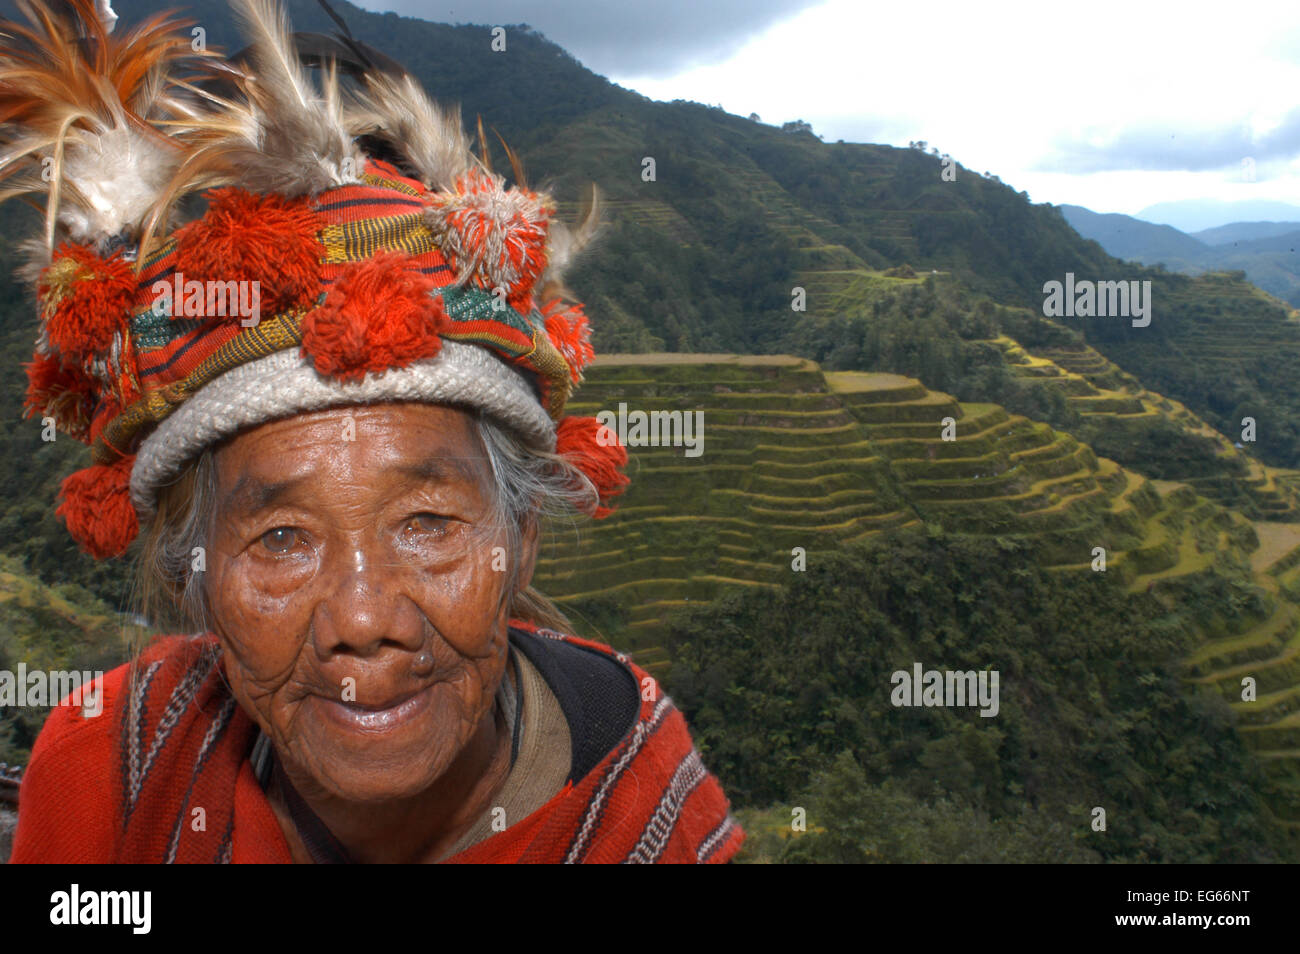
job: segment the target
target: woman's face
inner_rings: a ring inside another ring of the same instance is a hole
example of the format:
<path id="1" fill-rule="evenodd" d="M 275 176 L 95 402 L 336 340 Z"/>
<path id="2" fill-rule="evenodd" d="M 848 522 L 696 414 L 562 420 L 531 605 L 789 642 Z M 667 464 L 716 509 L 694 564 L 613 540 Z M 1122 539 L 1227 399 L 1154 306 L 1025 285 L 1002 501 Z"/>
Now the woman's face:
<path id="1" fill-rule="evenodd" d="M 469 415 L 457 409 L 419 404 L 386 404 L 326 410 L 266 424 L 236 437 L 216 453 L 216 521 L 207 559 L 207 594 L 235 699 L 256 719 L 287 763 L 335 797 L 360 802 L 409 797 L 431 787 L 455 760 L 491 709 L 505 666 L 510 554 L 504 530 L 491 524 L 491 469 Z M 518 587 L 531 578 L 534 532 L 526 535 Z"/>

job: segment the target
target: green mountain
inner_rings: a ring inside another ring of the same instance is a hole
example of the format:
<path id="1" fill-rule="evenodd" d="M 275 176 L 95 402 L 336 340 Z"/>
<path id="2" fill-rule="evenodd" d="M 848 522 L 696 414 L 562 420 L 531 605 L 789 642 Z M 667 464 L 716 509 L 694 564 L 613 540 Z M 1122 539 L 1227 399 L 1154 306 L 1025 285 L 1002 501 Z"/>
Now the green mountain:
<path id="1" fill-rule="evenodd" d="M 751 838 L 744 858 L 756 861 L 922 862 L 1267 861 L 1291 856 L 1295 829 L 1277 821 L 1259 798 L 1271 785 L 1257 758 L 1241 748 L 1228 707 L 1209 693 L 1188 693 L 1167 660 L 1194 639 L 1196 613 L 1226 605 L 1237 582 L 1212 570 L 1199 573 L 1180 591 L 1130 594 L 1115 576 L 1083 570 L 1067 583 L 1014 540 L 953 535 L 930 527 L 890 532 L 877 541 L 822 554 L 775 591 L 737 592 L 673 621 L 667 644 L 675 659 L 671 682 L 710 761 L 728 780 Z M 1000 673 L 1001 708 L 994 719 L 967 705 L 901 709 L 890 687 L 917 667 Z M 791 818 L 805 815 L 807 833 L 791 833 Z"/>

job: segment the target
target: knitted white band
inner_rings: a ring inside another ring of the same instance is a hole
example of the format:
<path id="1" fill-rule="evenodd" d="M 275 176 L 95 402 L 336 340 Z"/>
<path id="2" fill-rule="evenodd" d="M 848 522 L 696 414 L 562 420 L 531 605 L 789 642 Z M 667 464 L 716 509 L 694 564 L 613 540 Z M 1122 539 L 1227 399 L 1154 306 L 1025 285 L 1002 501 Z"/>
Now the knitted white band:
<path id="1" fill-rule="evenodd" d="M 187 463 L 205 448 L 248 427 L 298 413 L 349 405 L 396 401 L 465 405 L 480 408 L 514 431 L 532 448 L 553 452 L 556 440 L 555 425 L 524 376 L 481 346 L 444 340 L 437 356 L 377 374 L 368 374 L 360 381 L 341 382 L 317 372 L 296 346 L 236 367 L 205 385 L 170 414 L 141 444 L 131 473 L 131 498 L 142 521 L 154 513 L 158 488 L 175 479 Z"/>

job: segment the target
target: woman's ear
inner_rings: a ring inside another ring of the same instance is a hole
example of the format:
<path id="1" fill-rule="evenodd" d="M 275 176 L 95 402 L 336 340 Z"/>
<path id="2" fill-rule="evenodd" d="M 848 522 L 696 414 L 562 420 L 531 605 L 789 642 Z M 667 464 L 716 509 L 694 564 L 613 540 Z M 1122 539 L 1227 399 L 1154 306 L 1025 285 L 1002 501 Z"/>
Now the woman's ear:
<path id="1" fill-rule="evenodd" d="M 515 585 L 516 592 L 523 592 L 530 584 L 536 565 L 539 548 L 539 519 L 534 511 L 527 519 L 521 535 L 521 551 L 518 574 Z"/>

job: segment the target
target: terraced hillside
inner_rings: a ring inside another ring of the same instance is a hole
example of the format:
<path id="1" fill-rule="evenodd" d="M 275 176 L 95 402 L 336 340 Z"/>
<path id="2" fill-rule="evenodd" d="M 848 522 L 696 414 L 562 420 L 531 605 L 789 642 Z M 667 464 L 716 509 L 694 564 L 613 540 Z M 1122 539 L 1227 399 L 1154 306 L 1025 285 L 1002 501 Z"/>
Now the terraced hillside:
<path id="1" fill-rule="evenodd" d="M 1222 694 L 1237 714 L 1242 735 L 1261 760 L 1277 790 L 1272 808 L 1300 837 L 1300 526 L 1292 524 L 1264 524 L 1259 526 L 1262 545 L 1251 562 L 1266 593 L 1263 611 L 1253 625 L 1239 632 L 1227 632 L 1203 645 L 1187 659 L 1188 677 L 1193 683 Z M 1254 680 L 1255 698 L 1244 698 L 1247 678 Z"/>
<path id="2" fill-rule="evenodd" d="M 1300 524 L 1251 521 L 1203 496 L 1188 483 L 1148 479 L 1101 457 L 1071 435 L 989 404 L 964 403 L 894 373 L 824 372 L 814 363 L 797 357 L 669 354 L 605 356 L 592 366 L 572 413 L 703 412 L 703 452 L 693 458 L 676 446 L 630 446 L 633 483 L 615 515 L 594 525 L 549 527 L 536 583 L 597 635 L 626 646 L 654 670 L 666 663 L 656 635 L 662 615 L 691 601 L 712 599 L 726 586 L 770 586 L 791 572 L 796 547 L 812 562 L 823 548 L 920 521 L 962 533 L 1033 538 L 1057 573 L 1093 573 L 1100 546 L 1105 552 L 1105 572 L 1119 574 L 1132 591 L 1162 594 L 1167 584 L 1183 588 L 1216 563 L 1256 564 L 1258 589 L 1268 610 L 1243 631 L 1230 631 L 1214 619 L 1204 620 L 1206 643 L 1187 662 L 1189 680 L 1225 693 L 1239 710 L 1247 741 L 1269 762 L 1280 790 L 1273 800 L 1281 818 L 1300 824 Z M 1100 415 L 1187 415 L 1184 409 L 1142 391 L 1128 393 L 1118 377 L 1106 389 L 1046 358 L 1025 355 L 1026 368 L 1056 374 Z M 1259 680 L 1260 701 L 1240 703 L 1240 677 L 1249 672 Z M 1118 373 L 1101 367 L 1089 371 L 1099 376 Z"/>
<path id="3" fill-rule="evenodd" d="M 1092 571 L 1096 546 L 1106 550 L 1106 572 L 1119 574 L 1135 589 L 1204 568 L 1213 558 L 1241 558 L 1258 546 L 1255 530 L 1246 520 L 1180 485 L 1151 481 L 1102 457 L 1073 437 L 990 404 L 961 403 L 899 375 L 849 373 L 825 373 L 828 384 L 862 421 L 875 448 L 888 460 L 904 496 L 921 519 L 957 532 L 1032 538 L 1053 566 L 1063 571 Z M 951 433 L 943 434 L 945 418 L 951 421 Z"/>
<path id="4" fill-rule="evenodd" d="M 1040 348 L 1031 353 L 1011 338 L 1004 335 L 992 340 L 1003 352 L 1009 366 L 1020 376 L 1047 382 L 1060 388 L 1079 415 L 1098 420 L 1109 430 L 1136 437 L 1157 422 L 1168 421 L 1186 433 L 1209 440 L 1223 467 L 1214 476 L 1190 477 L 1186 480 L 1199 494 L 1231 506 L 1243 488 L 1258 509 L 1259 516 L 1267 520 L 1300 521 L 1300 496 L 1297 492 L 1298 472 L 1263 465 L 1179 402 L 1144 388 L 1137 378 L 1119 368 L 1092 347 L 1081 344 L 1072 347 Z"/>
<path id="5" fill-rule="evenodd" d="M 692 600 L 711 599 L 723 586 L 774 584 L 791 571 L 794 547 L 807 553 L 920 520 L 963 532 L 1034 537 L 1060 567 L 1091 567 L 1096 546 L 1106 548 L 1108 572 L 1121 572 L 1137 586 L 1205 563 L 1217 546 L 1248 552 L 1257 544 L 1249 522 L 1178 485 L 1164 488 L 1095 454 L 1072 436 L 990 404 L 965 404 L 901 375 L 822 371 L 814 362 L 790 356 L 670 355 L 605 355 L 592 366 L 571 412 L 703 412 L 703 453 L 691 458 L 681 446 L 630 446 L 633 482 L 615 515 L 596 524 L 548 527 L 537 585 L 580 616 L 618 605 L 622 618 L 600 617 L 633 647 L 652 645 L 661 614 Z"/>
<path id="6" fill-rule="evenodd" d="M 824 258 L 816 259 L 810 257 L 799 262 L 801 267 L 795 272 L 795 280 L 807 290 L 809 309 L 821 314 L 840 315 L 870 303 L 882 295 L 909 284 L 919 284 L 931 272 L 917 273 L 912 279 L 886 273 L 890 269 L 871 269 L 854 263 L 829 261 Z"/>
<path id="7" fill-rule="evenodd" d="M 1300 428 L 1290 410 L 1296 406 L 1298 387 L 1294 369 L 1300 357 L 1300 326 L 1293 317 L 1294 310 L 1232 274 L 1208 274 L 1195 278 L 1179 275 L 1160 276 L 1152 283 L 1159 310 L 1149 329 L 1133 329 L 1125 325 L 1079 324 L 1091 344 L 1111 360 L 1140 376 L 1144 385 L 1180 399 L 1214 427 L 1235 440 L 1243 416 L 1255 417 L 1259 426 L 1253 454 L 1271 465 L 1296 467 Z"/>
<path id="8" fill-rule="evenodd" d="M 633 484 L 614 516 L 581 529 L 553 525 L 548 531 L 537 585 L 566 605 L 580 609 L 593 601 L 616 601 L 627 609 L 627 634 L 636 644 L 638 635 L 652 630 L 662 612 L 690 601 L 712 598 L 722 586 L 773 583 L 790 570 L 794 547 L 811 553 L 873 532 L 916 522 L 916 513 L 903 503 L 887 462 L 879 456 L 857 418 L 828 387 L 818 365 L 800 358 L 673 355 L 600 357 L 570 410 L 574 413 L 618 412 L 621 402 L 629 412 L 694 412 L 706 394 L 702 454 L 690 458 L 682 446 L 631 447 Z"/>

